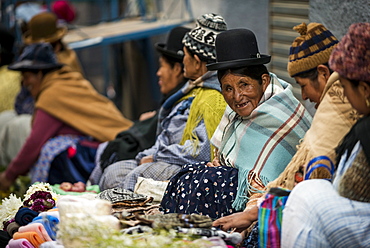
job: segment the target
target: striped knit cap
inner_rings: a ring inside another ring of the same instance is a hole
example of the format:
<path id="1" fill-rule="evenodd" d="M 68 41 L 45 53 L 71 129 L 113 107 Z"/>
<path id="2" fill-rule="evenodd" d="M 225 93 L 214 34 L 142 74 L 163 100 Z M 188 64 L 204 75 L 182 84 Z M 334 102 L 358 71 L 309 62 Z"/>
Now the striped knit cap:
<path id="1" fill-rule="evenodd" d="M 329 64 L 333 70 L 337 71 L 340 75 L 349 79 L 361 81 L 370 82 L 370 23 L 355 23 L 350 26 L 347 33 L 341 40 L 338 45 L 333 51 L 329 61 Z"/>
<path id="2" fill-rule="evenodd" d="M 294 27 L 293 29 L 300 33 L 300 36 L 295 39 L 292 44 L 290 50 L 288 66 L 287 67 L 289 75 L 292 77 L 298 76 L 298 74 L 306 72 L 317 67 L 318 65 L 328 63 L 330 55 L 333 49 L 338 42 L 335 36 L 320 23 L 310 23 L 307 25 L 303 23 L 299 25 Z"/>
<path id="3" fill-rule="evenodd" d="M 202 61 L 209 62 L 215 62 L 216 60 L 215 42 L 217 34 L 227 29 L 227 25 L 224 20 L 222 16 L 213 13 L 205 14 L 197 18 L 196 27 L 186 34 L 183 39 L 183 44 L 193 53 L 199 56 Z"/>

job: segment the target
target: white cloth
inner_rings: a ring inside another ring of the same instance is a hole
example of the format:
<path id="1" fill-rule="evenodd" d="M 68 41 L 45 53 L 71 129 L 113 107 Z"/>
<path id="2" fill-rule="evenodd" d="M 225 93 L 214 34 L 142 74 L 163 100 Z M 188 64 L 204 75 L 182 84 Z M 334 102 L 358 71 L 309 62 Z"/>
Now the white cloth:
<path id="1" fill-rule="evenodd" d="M 370 203 L 361 202 L 355 201 L 339 196 L 331 183 L 323 179 L 314 179 L 301 182 L 293 189 L 289 197 L 283 213 L 282 230 L 282 240 L 281 247 L 287 248 L 292 247 L 296 248 L 303 247 L 313 247 L 317 248 L 322 247 L 344 248 L 357 247 L 369 247 L 370 243 Z"/>
<path id="2" fill-rule="evenodd" d="M 0 117 L 0 165 L 7 166 L 16 156 L 22 147 L 25 142 L 31 131 L 31 122 L 32 116 L 27 114 L 17 115 L 15 111 L 10 110 L 1 112 Z"/>
<path id="3" fill-rule="evenodd" d="M 151 178 L 138 177 L 137 183 L 135 184 L 134 193 L 145 195 L 147 195 L 153 197 L 153 202 L 156 203 L 160 203 L 162 199 L 168 184 L 168 181 L 158 181 L 154 180 Z"/>

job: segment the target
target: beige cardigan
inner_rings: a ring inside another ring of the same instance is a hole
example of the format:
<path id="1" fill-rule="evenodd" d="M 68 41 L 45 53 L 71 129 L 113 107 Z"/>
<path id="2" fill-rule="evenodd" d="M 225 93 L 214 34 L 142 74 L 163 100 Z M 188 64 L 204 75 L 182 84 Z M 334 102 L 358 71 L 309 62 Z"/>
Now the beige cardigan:
<path id="1" fill-rule="evenodd" d="M 310 129 L 307 132 L 303 140 L 300 144 L 296 153 L 293 157 L 291 161 L 277 179 L 269 183 L 267 188 L 276 187 L 282 187 L 291 190 L 295 185 L 295 175 L 301 166 L 306 171 L 306 167 L 310 160 L 318 156 L 324 155 L 329 157 L 335 165 L 336 161 L 336 156 L 335 149 L 359 117 L 357 113 L 352 107 L 346 97 L 344 96 L 343 89 L 340 83 L 338 74 L 335 71 L 330 77 L 321 96 L 321 101 L 313 119 Z M 329 175 L 326 169 L 319 169 L 312 174 L 311 178 L 325 178 Z"/>

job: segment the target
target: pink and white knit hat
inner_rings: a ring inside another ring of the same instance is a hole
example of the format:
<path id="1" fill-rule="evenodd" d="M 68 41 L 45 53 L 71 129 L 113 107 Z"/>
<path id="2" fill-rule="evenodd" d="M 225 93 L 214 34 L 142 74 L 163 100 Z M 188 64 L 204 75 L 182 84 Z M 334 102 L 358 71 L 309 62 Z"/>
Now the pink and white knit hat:
<path id="1" fill-rule="evenodd" d="M 337 72 L 342 76 L 348 79 L 361 81 L 370 82 L 370 23 L 355 23 L 350 26 L 347 33 L 341 40 L 333 51 L 329 60 L 330 68 Z"/>

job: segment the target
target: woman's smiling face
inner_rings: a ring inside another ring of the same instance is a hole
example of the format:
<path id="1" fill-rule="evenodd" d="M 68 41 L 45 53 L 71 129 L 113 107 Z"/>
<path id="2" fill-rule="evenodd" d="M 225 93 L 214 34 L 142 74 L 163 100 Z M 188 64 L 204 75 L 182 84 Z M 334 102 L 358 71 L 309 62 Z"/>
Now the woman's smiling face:
<path id="1" fill-rule="evenodd" d="M 258 81 L 247 76 L 233 75 L 235 74 L 227 73 L 221 80 L 221 87 L 224 98 L 227 103 L 238 115 L 243 116 L 249 116 L 253 110 L 257 107 L 269 82 L 269 77 L 266 73 L 262 77 L 262 85 Z"/>

